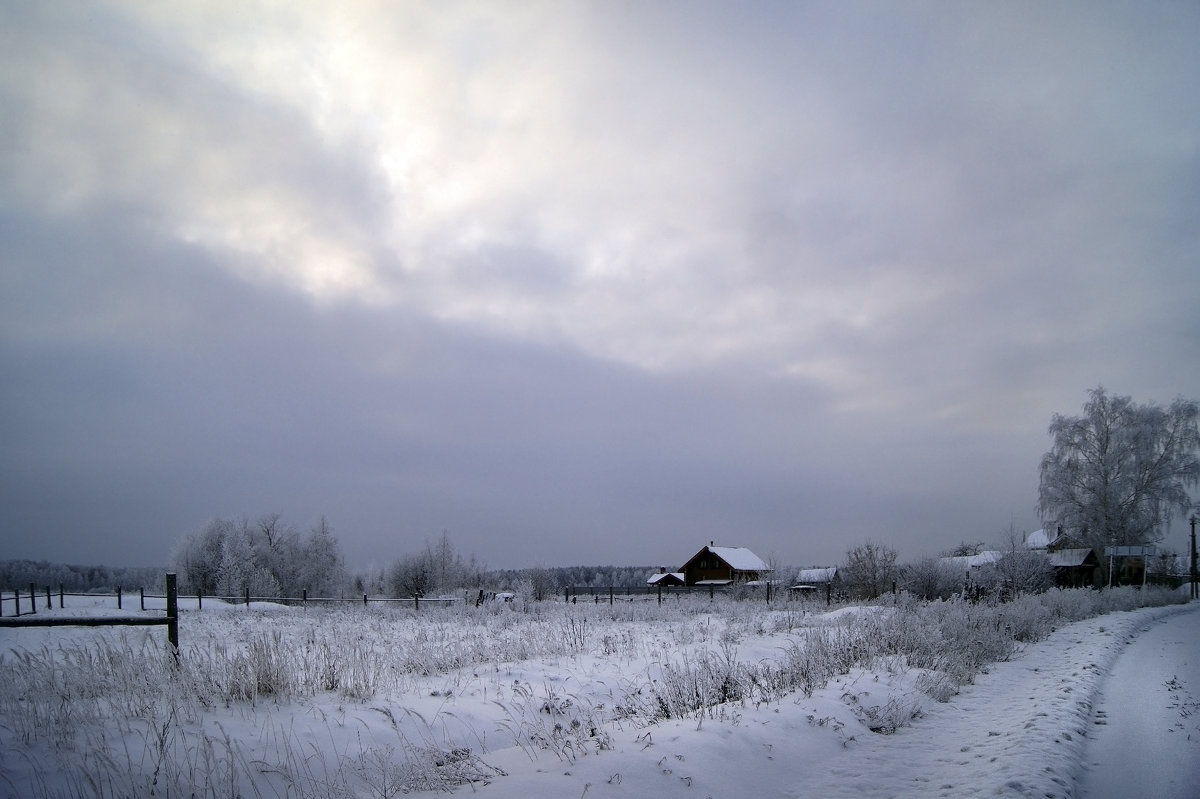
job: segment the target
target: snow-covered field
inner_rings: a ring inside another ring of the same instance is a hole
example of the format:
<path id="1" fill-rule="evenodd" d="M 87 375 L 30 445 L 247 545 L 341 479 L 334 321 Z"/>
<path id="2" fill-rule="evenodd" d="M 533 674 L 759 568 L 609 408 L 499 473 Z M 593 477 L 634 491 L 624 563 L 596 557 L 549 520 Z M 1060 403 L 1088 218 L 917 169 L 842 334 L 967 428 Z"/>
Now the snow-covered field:
<path id="1" fill-rule="evenodd" d="M 946 796 L 1074 796 L 1119 749 L 1102 750 L 1108 704 L 1124 694 L 1121 654 L 1158 628 L 1188 627 L 1170 640 L 1200 639 L 1200 606 L 1139 607 L 1153 592 L 1105 591 L 1054 592 L 995 607 L 956 601 L 826 609 L 812 605 L 695 600 L 568 605 L 560 602 L 423 610 L 375 606 L 309 610 L 264 604 L 181 607 L 179 666 L 166 653 L 164 627 L 0 629 L 0 796 L 389 796 L 447 788 L 491 797 Z M 1200 693 L 1194 666 L 1161 686 L 1143 685 L 1141 705 L 1158 704 L 1160 732 L 1182 751 L 1200 754 Z M 39 615 L 118 615 L 114 600 L 75 599 L 63 610 L 39 610 Z"/>

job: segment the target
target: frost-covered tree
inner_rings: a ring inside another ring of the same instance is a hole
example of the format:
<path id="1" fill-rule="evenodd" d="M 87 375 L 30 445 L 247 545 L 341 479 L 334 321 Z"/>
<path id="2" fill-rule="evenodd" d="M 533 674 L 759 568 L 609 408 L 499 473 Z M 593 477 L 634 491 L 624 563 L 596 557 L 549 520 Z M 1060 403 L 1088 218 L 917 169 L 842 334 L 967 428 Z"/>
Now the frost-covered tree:
<path id="1" fill-rule="evenodd" d="M 963 575 L 950 568 L 938 558 L 925 558 L 902 568 L 904 589 L 912 595 L 925 600 L 947 599 L 963 590 Z"/>
<path id="2" fill-rule="evenodd" d="M 315 596 L 331 596 L 338 593 L 345 582 L 345 570 L 340 545 L 326 519 L 323 515 L 314 526 L 300 548 L 302 558 L 296 570 L 300 587 Z"/>
<path id="3" fill-rule="evenodd" d="M 1091 391 L 1081 416 L 1054 415 L 1048 431 L 1054 442 L 1041 461 L 1038 505 L 1044 521 L 1059 527 L 1100 554 L 1106 545 L 1139 545 L 1160 541 L 1175 514 L 1185 515 L 1192 506 L 1188 489 L 1200 481 L 1200 434 L 1196 425 L 1200 410 L 1195 400 L 1176 399 L 1166 410 L 1153 403 L 1137 404 L 1129 397 L 1110 395 L 1101 386 Z"/>
<path id="4" fill-rule="evenodd" d="M 235 532 L 237 528 L 234 522 L 224 519 L 213 519 L 197 530 L 187 534 L 178 544 L 172 558 L 173 567 L 180 577 L 180 589 L 190 593 L 212 595 L 218 593 L 225 538 Z"/>
<path id="5" fill-rule="evenodd" d="M 849 550 L 843 572 L 844 577 L 849 587 L 868 599 L 874 599 L 889 590 L 896 575 L 897 552 L 889 547 L 871 541 L 867 542 Z"/>
<path id="6" fill-rule="evenodd" d="M 1048 555 L 1044 552 L 1020 549 L 1005 554 L 997 566 L 998 574 L 1004 586 L 1014 594 L 1033 593 L 1042 592 L 1054 586 L 1055 574 Z"/>
<path id="7" fill-rule="evenodd" d="M 407 555 L 392 563 L 387 575 L 387 588 L 390 595 L 397 598 L 426 596 L 432 587 L 434 580 L 434 571 L 427 552 Z"/>
<path id="8" fill-rule="evenodd" d="M 324 516 L 305 539 L 276 512 L 260 517 L 254 524 L 244 517 L 240 520 L 216 519 L 184 537 L 176 547 L 172 562 L 181 579 L 181 590 L 208 595 L 243 596 L 247 590 L 255 597 L 299 597 L 305 589 L 312 595 L 337 595 L 345 583 L 345 571 L 339 544 Z"/>

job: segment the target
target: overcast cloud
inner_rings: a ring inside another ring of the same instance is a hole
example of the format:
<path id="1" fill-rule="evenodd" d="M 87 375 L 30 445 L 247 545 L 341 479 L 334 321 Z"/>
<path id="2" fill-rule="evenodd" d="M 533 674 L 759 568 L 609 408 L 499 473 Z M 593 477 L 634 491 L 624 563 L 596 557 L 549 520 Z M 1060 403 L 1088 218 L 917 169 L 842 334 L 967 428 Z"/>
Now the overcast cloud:
<path id="1" fill-rule="evenodd" d="M 837 562 L 852 544 L 873 537 L 912 559 L 967 541 L 1001 542 L 1007 529 L 1036 530 L 1037 468 L 1052 413 L 1077 413 L 1094 385 L 1147 402 L 1200 396 L 1200 8 L 1192 3 L 644 3 L 638 2 L 3 3 L 0 15 L 0 557 L 163 565 L 180 537 L 212 518 L 279 513 L 302 529 L 326 514 L 353 568 L 390 561 L 442 532 L 488 565 L 679 564 L 711 539 L 800 566 Z M 1183 549 L 1182 524 L 1167 543 Z"/>

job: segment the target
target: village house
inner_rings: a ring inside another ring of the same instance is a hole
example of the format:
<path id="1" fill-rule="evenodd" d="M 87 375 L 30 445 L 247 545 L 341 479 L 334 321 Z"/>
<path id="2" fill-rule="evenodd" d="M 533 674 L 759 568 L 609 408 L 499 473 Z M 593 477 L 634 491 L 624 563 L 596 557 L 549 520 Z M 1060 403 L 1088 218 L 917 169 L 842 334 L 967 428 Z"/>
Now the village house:
<path id="1" fill-rule="evenodd" d="M 1029 534 L 1026 539 L 1026 548 L 1036 552 L 1045 552 L 1054 571 L 1056 585 L 1060 587 L 1100 587 L 1103 583 L 1103 567 L 1096 552 L 1090 548 L 1080 546 L 1079 542 L 1067 535 L 1059 528 L 1054 534 L 1044 529 Z"/>
<path id="2" fill-rule="evenodd" d="M 746 547 L 716 547 L 714 541 L 710 544 L 702 549 L 681 567 L 680 571 L 683 575 L 686 585 L 722 586 L 737 582 L 750 582 L 759 580 L 771 570 L 768 564 Z"/>

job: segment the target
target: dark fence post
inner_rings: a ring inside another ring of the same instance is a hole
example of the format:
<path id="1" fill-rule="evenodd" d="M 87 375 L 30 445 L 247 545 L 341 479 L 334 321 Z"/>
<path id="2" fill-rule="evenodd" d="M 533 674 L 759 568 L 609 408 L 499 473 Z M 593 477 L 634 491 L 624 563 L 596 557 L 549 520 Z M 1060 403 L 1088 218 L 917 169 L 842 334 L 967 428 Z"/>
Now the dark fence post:
<path id="1" fill-rule="evenodd" d="M 117 609 L 119 610 L 123 609 L 122 604 L 122 588 L 119 584 L 116 588 Z"/>
<path id="2" fill-rule="evenodd" d="M 564 588 L 564 602 L 568 605 L 570 602 L 570 592 L 571 590 L 569 585 Z"/>
<path id="3" fill-rule="evenodd" d="M 48 584 L 46 587 L 46 594 L 47 610 L 51 610 L 53 609 L 51 593 L 51 589 Z"/>
<path id="4" fill-rule="evenodd" d="M 414 604 L 414 611 L 419 613 L 419 595 L 414 594 L 413 598 Z"/>
<path id="5" fill-rule="evenodd" d="M 662 603 L 662 587 L 660 583 L 657 587 L 657 602 L 660 606 Z"/>
<path id="6" fill-rule="evenodd" d="M 197 595 L 198 605 L 198 610 L 202 610 L 202 592 L 198 591 Z"/>
<path id="7" fill-rule="evenodd" d="M 178 606 L 176 588 L 176 573 L 167 572 L 166 577 L 166 611 L 168 622 L 168 641 L 172 649 L 172 653 L 177 664 L 179 655 L 178 650 Z"/>
<path id="8" fill-rule="evenodd" d="M 302 589 L 302 607 L 307 607 L 307 588 Z"/>
<path id="9" fill-rule="evenodd" d="M 64 587 L 60 582 L 59 593 L 59 608 L 62 609 L 65 607 L 64 602 Z"/>
<path id="10" fill-rule="evenodd" d="M 766 586 L 766 602 L 769 604 L 771 601 L 771 585 L 770 581 L 767 581 Z"/>
<path id="11" fill-rule="evenodd" d="M 31 613 L 36 615 L 36 590 L 34 584 L 31 583 L 29 587 L 30 591 Z"/>
<path id="12" fill-rule="evenodd" d="M 145 599 L 144 586 L 139 586 L 139 592 L 140 610 L 143 611 L 145 610 Z"/>
<path id="13" fill-rule="evenodd" d="M 247 584 L 244 594 L 245 602 L 247 609 L 249 609 L 250 601 L 250 594 L 249 589 Z"/>
<path id="14" fill-rule="evenodd" d="M 365 608 L 367 605 L 368 599 L 368 595 L 364 593 L 363 598 L 363 602 Z"/>
<path id="15" fill-rule="evenodd" d="M 613 605 L 614 599 L 614 588 L 610 585 L 609 594 L 609 602 L 610 606 Z"/>

